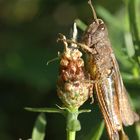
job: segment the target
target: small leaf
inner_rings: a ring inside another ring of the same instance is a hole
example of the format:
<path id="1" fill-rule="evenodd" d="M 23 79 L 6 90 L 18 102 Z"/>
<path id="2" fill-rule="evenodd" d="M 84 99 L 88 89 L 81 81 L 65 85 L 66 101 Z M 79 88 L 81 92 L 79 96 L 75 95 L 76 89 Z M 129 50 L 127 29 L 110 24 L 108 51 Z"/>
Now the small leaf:
<path id="1" fill-rule="evenodd" d="M 90 113 L 92 111 L 89 109 L 81 109 L 83 110 L 79 110 L 79 114 L 84 113 Z"/>
<path id="2" fill-rule="evenodd" d="M 125 38 L 125 42 L 127 51 L 129 57 L 133 57 L 135 54 L 135 49 L 134 48 L 132 36 L 130 32 L 126 32 L 124 38 Z"/>
<path id="3" fill-rule="evenodd" d="M 32 112 L 43 112 L 46 113 L 44 112 L 49 113 L 62 113 L 62 110 L 54 108 L 34 108 L 26 107 L 25 109 Z"/>
<path id="4" fill-rule="evenodd" d="M 140 138 L 140 123 L 137 123 L 136 126 L 136 130 L 138 138 L 139 140 Z"/>
<path id="5" fill-rule="evenodd" d="M 91 135 L 91 140 L 100 140 L 102 134 L 104 129 L 104 122 L 102 121 L 97 127 L 96 129 L 93 129 L 97 131 L 94 131 L 92 137 Z"/>
<path id="6" fill-rule="evenodd" d="M 32 136 L 32 140 L 44 140 L 45 136 L 45 129 L 47 121 L 46 123 L 46 120 L 45 115 L 46 114 L 42 113 L 37 117 L 34 128 L 33 129 Z"/>
<path id="7" fill-rule="evenodd" d="M 73 120 L 69 121 L 69 123 L 67 125 L 67 131 L 80 131 L 81 129 L 81 125 L 79 120 Z"/>
<path id="8" fill-rule="evenodd" d="M 79 19 L 76 19 L 75 21 L 77 25 L 77 27 L 78 27 L 83 31 L 85 31 L 87 27 L 87 26 L 84 22 Z"/>

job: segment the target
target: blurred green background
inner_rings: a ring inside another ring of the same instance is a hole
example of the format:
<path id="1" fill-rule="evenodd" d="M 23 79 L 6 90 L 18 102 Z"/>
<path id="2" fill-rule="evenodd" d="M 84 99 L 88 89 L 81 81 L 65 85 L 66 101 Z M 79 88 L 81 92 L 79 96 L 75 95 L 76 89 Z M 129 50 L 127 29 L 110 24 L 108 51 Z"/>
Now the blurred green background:
<path id="1" fill-rule="evenodd" d="M 56 94 L 56 84 L 58 72 L 59 61 L 54 61 L 47 66 L 47 61 L 56 57 L 57 57 L 57 52 L 63 50 L 63 45 L 60 43 L 55 43 L 59 33 L 62 33 L 68 36 L 74 20 L 78 18 L 88 25 L 92 20 L 92 13 L 87 3 L 87 0 L 34 0 L 0 0 L 0 140 L 17 140 L 21 138 L 24 140 L 30 138 L 31 136 L 33 125 L 38 113 L 25 112 L 24 107 L 28 106 L 33 107 L 55 107 L 55 104 L 62 105 Z M 102 0 L 94 0 L 93 3 L 99 17 L 105 21 L 108 27 L 110 37 L 114 51 L 119 62 L 120 68 L 126 87 L 132 98 L 133 104 L 138 113 L 140 110 L 140 71 L 139 67 L 140 45 L 139 35 L 140 27 L 140 18 L 138 14 L 140 13 L 140 4 L 139 0 L 120 0 L 116 1 L 110 0 L 106 1 Z M 96 99 L 94 105 L 89 104 L 90 101 L 85 103 L 83 107 L 92 109 L 92 113 L 87 114 L 80 116 L 82 130 L 76 134 L 78 139 L 88 140 L 89 135 L 95 131 L 98 124 L 102 119 L 102 118 L 97 105 Z M 62 140 L 66 139 L 65 126 L 65 121 L 62 116 L 55 114 L 48 114 L 46 115 L 48 123 L 46 130 L 46 140 Z M 138 136 L 140 129 L 140 124 L 125 129 L 131 140 L 138 140 Z M 106 139 L 106 132 L 104 131 L 102 139 Z M 79 28 L 79 37 L 82 32 Z M 137 5 L 135 8 L 133 4 Z"/>

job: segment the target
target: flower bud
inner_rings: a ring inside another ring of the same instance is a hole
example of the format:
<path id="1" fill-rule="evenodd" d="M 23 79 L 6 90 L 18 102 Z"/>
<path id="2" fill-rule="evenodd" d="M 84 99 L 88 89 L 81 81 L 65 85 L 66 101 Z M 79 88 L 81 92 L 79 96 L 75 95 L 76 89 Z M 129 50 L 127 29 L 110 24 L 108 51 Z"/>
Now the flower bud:
<path id="1" fill-rule="evenodd" d="M 92 83 L 87 76 L 84 69 L 84 62 L 82 58 L 81 59 L 82 54 L 78 49 L 71 46 L 68 46 L 67 42 L 64 40 L 66 39 L 64 35 L 62 40 L 65 46 L 64 52 L 61 54 L 60 59 L 60 67 L 58 80 L 57 85 L 57 92 L 59 97 L 65 106 L 70 109 L 78 109 L 92 94 L 93 89 L 93 85 Z"/>

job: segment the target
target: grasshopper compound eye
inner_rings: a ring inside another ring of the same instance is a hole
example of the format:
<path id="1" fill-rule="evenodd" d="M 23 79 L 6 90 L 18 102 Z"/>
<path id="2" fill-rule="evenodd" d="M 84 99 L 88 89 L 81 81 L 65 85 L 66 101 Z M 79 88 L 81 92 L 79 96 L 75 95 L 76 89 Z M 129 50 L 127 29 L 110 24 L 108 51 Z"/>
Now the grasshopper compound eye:
<path id="1" fill-rule="evenodd" d="M 98 30 L 103 31 L 105 30 L 105 25 L 104 24 L 101 24 L 98 26 Z"/>

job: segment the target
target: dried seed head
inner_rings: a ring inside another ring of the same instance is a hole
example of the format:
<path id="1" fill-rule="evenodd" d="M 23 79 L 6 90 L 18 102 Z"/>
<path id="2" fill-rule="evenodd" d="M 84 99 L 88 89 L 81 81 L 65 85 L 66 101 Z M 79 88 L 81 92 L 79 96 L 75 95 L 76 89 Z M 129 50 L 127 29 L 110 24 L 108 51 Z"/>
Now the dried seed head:
<path id="1" fill-rule="evenodd" d="M 59 97 L 65 106 L 69 108 L 70 109 L 77 109 L 91 96 L 92 92 L 93 85 L 91 81 L 87 77 L 84 70 L 84 62 L 82 58 L 81 59 L 82 54 L 77 48 L 69 47 L 68 46 L 64 39 L 66 39 L 64 35 L 62 41 L 64 42 L 65 48 L 64 52 L 61 55 L 60 65 L 59 78 L 58 76 L 57 92 Z"/>

